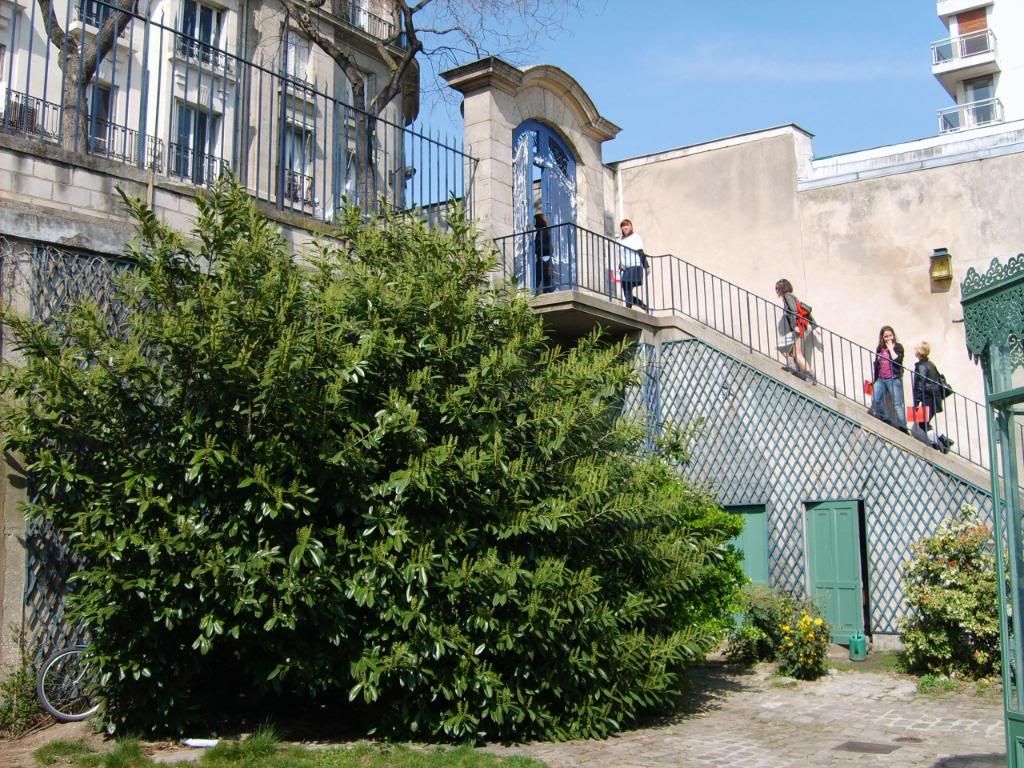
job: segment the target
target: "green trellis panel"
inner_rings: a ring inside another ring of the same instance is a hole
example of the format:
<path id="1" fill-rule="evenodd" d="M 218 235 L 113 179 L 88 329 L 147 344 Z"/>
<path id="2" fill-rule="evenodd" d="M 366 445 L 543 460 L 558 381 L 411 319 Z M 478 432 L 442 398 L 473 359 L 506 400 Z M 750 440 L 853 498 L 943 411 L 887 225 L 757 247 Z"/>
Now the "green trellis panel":
<path id="1" fill-rule="evenodd" d="M 905 610 L 901 585 L 902 565 L 911 555 L 911 546 L 966 502 L 977 506 L 981 519 L 992 523 L 991 493 L 870 432 L 852 420 L 783 383 L 697 339 L 664 343 L 649 360 L 657 368 L 644 378 L 656 383 L 657 414 L 650 414 L 657 424 L 700 424 L 690 461 L 683 470 L 689 479 L 713 490 L 725 507 L 764 503 L 767 508 L 769 583 L 800 596 L 806 595 L 807 575 L 804 534 L 804 501 L 811 499 L 861 499 L 865 517 L 869 631 L 886 634 L 896 633 Z"/>

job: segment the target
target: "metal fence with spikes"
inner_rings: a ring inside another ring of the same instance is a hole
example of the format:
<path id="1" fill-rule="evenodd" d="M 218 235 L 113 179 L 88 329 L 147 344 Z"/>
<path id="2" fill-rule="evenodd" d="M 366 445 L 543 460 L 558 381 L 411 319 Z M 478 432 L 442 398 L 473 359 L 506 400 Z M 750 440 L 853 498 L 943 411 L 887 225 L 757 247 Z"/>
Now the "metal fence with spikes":
<path id="1" fill-rule="evenodd" d="M 308 57 L 287 27 L 280 41 L 249 51 L 249 59 L 228 51 L 226 13 L 196 2 L 181 2 L 176 18 L 162 11 L 155 18 L 124 10 L 103 0 L 54 0 L 55 13 L 44 18 L 34 2 L 14 17 L 0 45 L 6 48 L 6 71 L 0 73 L 0 130 L 144 169 L 174 181 L 202 187 L 229 170 L 255 198 L 320 221 L 331 222 L 342 207 L 353 204 L 366 212 L 419 209 L 432 222 L 444 220 L 448 203 L 458 199 L 471 215 L 476 161 L 452 138 L 398 122 L 397 106 L 384 111 L 392 120 L 352 105 L 351 85 L 332 61 L 324 78 L 311 79 Z M 78 58 L 78 71 L 65 72 L 60 63 L 67 57 L 49 41 L 55 25 L 70 33 L 65 39 L 95 41 L 121 28 L 108 52 L 86 71 L 83 57 Z M 369 34 L 385 33 L 384 21 L 350 12 L 344 20 Z"/>

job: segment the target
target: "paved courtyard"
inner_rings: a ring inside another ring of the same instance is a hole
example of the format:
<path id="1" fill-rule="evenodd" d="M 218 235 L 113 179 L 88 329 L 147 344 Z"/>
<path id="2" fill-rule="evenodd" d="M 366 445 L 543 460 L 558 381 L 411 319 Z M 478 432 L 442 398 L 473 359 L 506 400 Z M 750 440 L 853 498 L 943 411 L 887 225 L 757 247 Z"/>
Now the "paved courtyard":
<path id="1" fill-rule="evenodd" d="M 542 760 L 552 768 L 644 768 L 738 766 L 745 768 L 808 768 L 820 766 L 899 766 L 903 768 L 986 768 L 1006 765 L 1001 700 L 996 691 L 934 694 L 917 694 L 915 681 L 886 674 L 840 671 L 820 681 L 780 687 L 764 667 L 748 673 L 711 664 L 700 672 L 699 696 L 689 711 L 664 724 L 605 740 L 532 745 L 488 750 L 503 754 L 526 754 Z"/>
<path id="2" fill-rule="evenodd" d="M 688 709 L 666 722 L 605 740 L 485 748 L 497 754 L 526 754 L 542 760 L 552 768 L 645 768 L 738 766 L 742 768 L 815 768 L 819 766 L 898 766 L 902 768 L 993 768 L 1006 765 L 1001 702 L 997 691 L 973 688 L 957 693 L 918 694 L 914 679 L 863 671 L 840 671 L 818 682 L 781 685 L 765 665 L 751 672 L 713 663 L 697 670 L 695 692 Z M 86 738 L 102 749 L 101 739 L 83 723 L 52 727 L 16 742 L 0 743 L 0 767 L 39 768 L 31 756 L 35 749 L 53 738 Z M 159 762 L 198 758 L 203 750 L 189 750 L 173 744 L 152 744 L 148 750 Z"/>

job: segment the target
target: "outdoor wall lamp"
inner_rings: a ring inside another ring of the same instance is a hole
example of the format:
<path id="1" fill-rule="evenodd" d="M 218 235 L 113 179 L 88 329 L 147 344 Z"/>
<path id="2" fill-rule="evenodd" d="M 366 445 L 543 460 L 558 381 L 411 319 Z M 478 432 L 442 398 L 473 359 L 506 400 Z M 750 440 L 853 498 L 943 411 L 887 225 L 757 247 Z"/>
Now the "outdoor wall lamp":
<path id="1" fill-rule="evenodd" d="M 951 255 L 945 247 L 941 247 L 934 249 L 930 258 L 929 275 L 931 280 L 937 282 L 948 282 L 953 280 L 953 274 L 951 260 Z"/>

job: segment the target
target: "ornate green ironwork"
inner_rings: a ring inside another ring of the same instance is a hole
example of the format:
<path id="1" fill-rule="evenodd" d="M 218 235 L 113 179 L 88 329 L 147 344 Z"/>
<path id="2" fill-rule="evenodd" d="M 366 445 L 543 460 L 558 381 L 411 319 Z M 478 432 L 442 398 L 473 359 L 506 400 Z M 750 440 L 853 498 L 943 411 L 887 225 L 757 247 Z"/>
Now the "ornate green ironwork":
<path id="1" fill-rule="evenodd" d="M 961 287 L 968 353 L 976 361 L 980 361 L 991 344 L 1008 349 L 1012 370 L 1024 366 L 1024 272 L 1024 253 L 1013 257 L 1004 265 L 994 258 L 987 272 L 979 273 L 973 268 L 969 269 Z"/>

